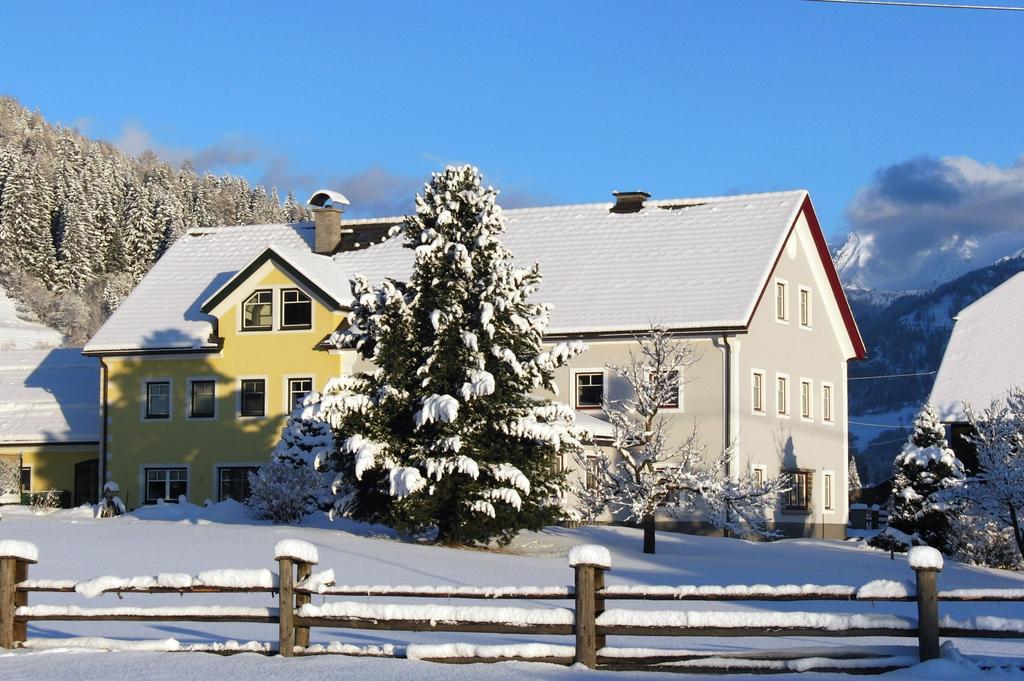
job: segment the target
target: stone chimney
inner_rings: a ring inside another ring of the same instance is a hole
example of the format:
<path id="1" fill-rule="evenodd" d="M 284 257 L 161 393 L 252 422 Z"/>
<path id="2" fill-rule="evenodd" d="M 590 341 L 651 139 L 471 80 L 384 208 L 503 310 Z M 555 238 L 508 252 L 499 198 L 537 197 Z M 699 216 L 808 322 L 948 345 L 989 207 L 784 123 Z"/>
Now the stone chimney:
<path id="1" fill-rule="evenodd" d="M 307 202 L 313 212 L 315 224 L 315 239 L 314 250 L 317 254 L 332 255 L 339 247 L 343 233 L 341 222 L 344 206 L 349 205 L 349 201 L 344 195 L 330 190 L 322 189 L 313 193 Z"/>
<path id="2" fill-rule="evenodd" d="M 651 196 L 648 192 L 638 190 L 634 191 L 612 191 L 616 201 L 610 210 L 613 213 L 632 213 L 639 212 L 644 206 L 644 202 Z"/>

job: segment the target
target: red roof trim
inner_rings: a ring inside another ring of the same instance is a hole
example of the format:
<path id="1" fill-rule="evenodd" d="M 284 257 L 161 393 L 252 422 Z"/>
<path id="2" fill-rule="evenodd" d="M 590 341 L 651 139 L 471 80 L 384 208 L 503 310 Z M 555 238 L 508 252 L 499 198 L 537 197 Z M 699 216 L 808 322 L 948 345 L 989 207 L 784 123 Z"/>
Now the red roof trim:
<path id="1" fill-rule="evenodd" d="M 826 273 L 834 297 L 837 303 L 849 337 L 853 346 L 855 359 L 863 359 L 867 357 L 866 347 L 858 328 L 837 272 L 812 204 L 809 194 L 806 194 L 802 205 L 788 231 L 783 244 L 790 238 L 801 215 L 805 216 L 820 259 Z M 747 322 L 748 327 L 770 281 L 770 277 L 764 283 L 750 318 Z M 784 249 L 779 250 L 771 269 L 771 273 L 775 271 Z"/>

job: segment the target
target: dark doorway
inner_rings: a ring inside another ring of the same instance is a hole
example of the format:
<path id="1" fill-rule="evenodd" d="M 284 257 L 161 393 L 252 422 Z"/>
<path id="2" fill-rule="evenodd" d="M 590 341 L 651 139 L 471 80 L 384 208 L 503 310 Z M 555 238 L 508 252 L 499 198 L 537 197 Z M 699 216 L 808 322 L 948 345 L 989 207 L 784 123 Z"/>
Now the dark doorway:
<path id="1" fill-rule="evenodd" d="M 99 464 L 98 459 L 91 459 L 75 464 L 74 485 L 74 506 L 79 506 L 83 504 L 98 504 L 99 482 Z"/>

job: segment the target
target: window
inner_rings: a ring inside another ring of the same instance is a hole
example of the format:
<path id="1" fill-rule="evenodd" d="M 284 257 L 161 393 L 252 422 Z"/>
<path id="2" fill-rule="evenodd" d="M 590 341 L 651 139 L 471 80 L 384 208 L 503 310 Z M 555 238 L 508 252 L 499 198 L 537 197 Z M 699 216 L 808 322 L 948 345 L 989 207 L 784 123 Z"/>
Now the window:
<path id="1" fill-rule="evenodd" d="M 834 420 L 833 409 L 833 399 L 832 394 L 833 390 L 831 385 L 827 384 L 822 384 L 822 417 L 824 421 L 831 422 Z"/>
<path id="2" fill-rule="evenodd" d="M 766 480 L 766 476 L 765 467 L 762 465 L 755 465 L 752 471 L 752 475 L 753 481 L 755 485 L 760 486 L 764 484 Z"/>
<path id="3" fill-rule="evenodd" d="M 218 501 L 223 501 L 230 499 L 243 503 L 251 494 L 251 488 L 249 480 L 249 474 L 254 473 L 258 470 L 256 466 L 233 466 L 231 467 L 219 467 L 218 472 Z"/>
<path id="4" fill-rule="evenodd" d="M 186 468 L 148 468 L 146 472 L 145 504 L 153 504 L 160 500 L 168 501 L 176 503 L 180 495 L 187 495 L 188 487 L 188 473 Z"/>
<path id="5" fill-rule="evenodd" d="M 243 379 L 241 382 L 241 391 L 240 416 L 264 416 L 266 409 L 265 379 Z"/>
<path id="6" fill-rule="evenodd" d="M 659 379 L 654 371 L 649 373 L 649 380 L 654 384 L 657 380 L 657 387 L 665 389 L 663 395 L 665 399 L 659 406 L 660 408 L 671 409 L 676 409 L 680 408 L 680 383 L 678 371 L 673 371 Z"/>
<path id="7" fill-rule="evenodd" d="M 596 457 L 587 457 L 585 469 L 585 488 L 589 490 L 596 490 L 598 486 L 597 481 L 597 471 L 598 463 Z"/>
<path id="8" fill-rule="evenodd" d="M 780 415 L 789 415 L 788 392 L 788 378 L 783 376 L 777 376 L 777 413 Z"/>
<path id="9" fill-rule="evenodd" d="M 810 381 L 801 380 L 801 416 L 805 419 L 812 419 L 812 385 Z"/>
<path id="10" fill-rule="evenodd" d="M 242 330 L 272 330 L 272 303 L 273 295 L 271 290 L 261 290 L 253 293 L 243 304 Z"/>
<path id="11" fill-rule="evenodd" d="M 800 326 L 808 328 L 811 326 L 811 290 L 806 288 L 801 288 L 799 292 L 800 308 L 799 312 L 800 316 Z"/>
<path id="12" fill-rule="evenodd" d="M 166 381 L 159 382 L 146 382 L 146 401 L 145 418 L 150 419 L 165 419 L 170 417 L 170 383 Z"/>
<path id="13" fill-rule="evenodd" d="M 294 409 L 301 405 L 302 400 L 306 394 L 313 390 L 313 382 L 311 378 L 294 378 L 288 380 L 288 403 L 291 409 Z"/>
<path id="14" fill-rule="evenodd" d="M 22 467 L 20 478 L 21 490 L 24 492 L 31 491 L 32 471 L 30 467 Z"/>
<path id="15" fill-rule="evenodd" d="M 190 416 L 193 418 L 213 418 L 215 415 L 215 381 L 211 380 L 197 380 L 191 382 L 190 409 Z"/>
<path id="16" fill-rule="evenodd" d="M 282 312 L 281 327 L 288 329 L 310 329 L 312 322 L 311 298 L 298 289 L 288 289 L 281 292 Z"/>
<path id="17" fill-rule="evenodd" d="M 562 473 L 564 469 L 563 464 L 562 456 L 556 453 L 551 457 L 549 469 L 552 475 L 558 475 Z"/>
<path id="18" fill-rule="evenodd" d="M 761 413 L 765 413 L 765 398 L 764 373 L 756 371 L 752 373 L 752 408 L 754 412 Z"/>
<path id="19" fill-rule="evenodd" d="M 581 408 L 601 408 L 604 395 L 604 372 L 582 372 L 576 374 L 576 407 Z"/>
<path id="20" fill-rule="evenodd" d="M 775 287 L 776 294 L 775 299 L 775 303 L 776 319 L 780 321 L 784 321 L 788 320 L 787 289 L 787 284 L 781 281 L 777 281 Z"/>
<path id="21" fill-rule="evenodd" d="M 790 488 L 786 494 L 785 499 L 785 509 L 792 511 L 805 511 L 809 510 L 810 506 L 812 479 L 812 474 L 808 471 L 788 471 L 787 474 L 790 478 Z"/>
<path id="22" fill-rule="evenodd" d="M 826 471 L 823 475 L 824 488 L 823 493 L 823 506 L 825 511 L 831 511 L 835 509 L 834 490 L 834 473 L 830 471 Z"/>

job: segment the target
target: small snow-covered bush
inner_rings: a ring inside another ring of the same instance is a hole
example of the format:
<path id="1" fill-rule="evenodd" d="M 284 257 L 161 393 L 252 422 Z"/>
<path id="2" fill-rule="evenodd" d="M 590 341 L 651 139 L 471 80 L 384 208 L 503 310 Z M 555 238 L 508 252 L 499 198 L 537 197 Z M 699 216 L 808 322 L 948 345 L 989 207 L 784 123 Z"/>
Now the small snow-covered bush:
<path id="1" fill-rule="evenodd" d="M 103 497 L 99 502 L 97 508 L 97 516 L 103 518 L 112 517 L 124 514 L 126 510 L 124 502 L 118 495 L 120 490 L 118 484 L 113 481 L 109 481 L 104 484 L 103 491 Z"/>
<path id="2" fill-rule="evenodd" d="M 1014 539 L 1012 528 L 1006 527 L 975 513 L 966 513 L 955 519 L 951 526 L 951 538 L 950 542 L 951 554 L 959 561 L 971 564 L 1001 569 L 1022 570 L 1024 565 Z"/>
<path id="3" fill-rule="evenodd" d="M 316 498 L 322 477 L 310 467 L 276 460 L 263 465 L 254 473 L 250 474 L 251 495 L 246 501 L 247 508 L 256 518 L 267 519 L 280 524 L 295 523 L 305 515 L 317 509 Z"/>
<path id="4" fill-rule="evenodd" d="M 50 512 L 61 507 L 61 492 L 58 490 L 47 490 L 31 494 L 30 499 L 30 505 L 33 510 L 38 513 Z"/>
<path id="5" fill-rule="evenodd" d="M 0 495 L 9 494 L 15 494 L 19 492 L 21 488 L 21 471 L 20 460 L 17 458 L 9 458 L 5 457 L 0 459 Z"/>

